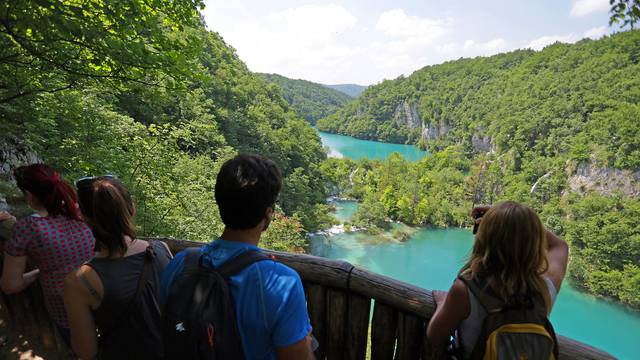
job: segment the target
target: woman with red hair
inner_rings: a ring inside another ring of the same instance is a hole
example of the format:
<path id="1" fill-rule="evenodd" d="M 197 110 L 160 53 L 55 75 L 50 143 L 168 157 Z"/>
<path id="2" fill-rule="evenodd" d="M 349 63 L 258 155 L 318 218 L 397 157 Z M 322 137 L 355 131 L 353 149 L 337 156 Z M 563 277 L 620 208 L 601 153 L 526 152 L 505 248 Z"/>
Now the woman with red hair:
<path id="1" fill-rule="evenodd" d="M 69 327 L 63 300 L 63 282 L 66 275 L 93 257 L 95 240 L 89 227 L 82 221 L 77 202 L 76 190 L 63 180 L 60 174 L 45 164 L 35 164 L 15 168 L 14 175 L 18 187 L 23 193 L 29 206 L 36 212 L 32 215 L 21 219 L 16 222 L 11 239 L 4 245 L 4 260 L 2 276 L 0 280 L 2 291 L 8 294 L 19 292 L 28 286 L 39 277 L 45 299 L 47 310 L 59 329 L 64 339 L 69 343 Z M 28 258 L 37 269 L 25 273 Z"/>

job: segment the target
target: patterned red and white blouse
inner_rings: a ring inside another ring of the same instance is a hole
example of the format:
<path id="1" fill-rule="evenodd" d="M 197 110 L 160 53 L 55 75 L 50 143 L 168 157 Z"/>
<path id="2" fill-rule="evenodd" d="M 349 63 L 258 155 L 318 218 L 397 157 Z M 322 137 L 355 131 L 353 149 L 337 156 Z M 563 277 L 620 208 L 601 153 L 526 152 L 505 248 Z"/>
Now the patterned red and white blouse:
<path id="1" fill-rule="evenodd" d="M 84 222 L 73 220 L 61 215 L 52 217 L 44 217 L 33 215 L 17 221 L 11 238 L 5 245 L 5 252 L 13 256 L 28 256 L 40 271 L 39 277 L 45 299 L 47 309 L 52 318 L 60 327 L 69 328 L 63 301 L 63 283 L 65 276 L 93 257 L 95 240 L 91 230 Z"/>

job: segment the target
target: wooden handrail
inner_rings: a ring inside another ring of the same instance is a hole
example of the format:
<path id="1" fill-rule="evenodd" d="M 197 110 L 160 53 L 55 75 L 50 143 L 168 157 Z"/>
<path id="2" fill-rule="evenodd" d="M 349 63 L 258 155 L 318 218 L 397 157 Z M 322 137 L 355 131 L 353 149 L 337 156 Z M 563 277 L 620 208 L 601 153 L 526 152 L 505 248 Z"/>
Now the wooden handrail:
<path id="1" fill-rule="evenodd" d="M 407 332 L 419 337 L 416 341 L 423 351 L 423 357 L 434 358 L 434 349 L 429 349 L 424 338 L 424 329 L 435 310 L 435 303 L 431 291 L 357 267 L 345 261 L 327 259 L 305 254 L 266 251 L 275 256 L 277 260 L 291 267 L 297 271 L 307 288 L 311 287 L 313 294 L 308 294 L 309 298 L 310 315 L 314 329 L 320 327 L 326 330 L 327 324 L 320 324 L 321 318 L 330 319 L 340 315 L 327 313 L 320 316 L 314 313 L 313 300 L 310 295 L 318 296 L 315 292 L 323 292 L 325 306 L 335 301 L 329 297 L 357 297 L 368 307 L 371 300 L 379 307 L 379 318 L 389 320 L 383 323 L 392 332 L 391 328 L 395 327 L 397 332 L 395 340 L 397 345 L 396 352 L 401 349 L 400 342 L 409 342 L 413 339 L 399 338 Z M 560 359 L 616 359 L 612 355 L 588 345 L 563 336 L 558 336 L 560 355 Z M 162 238 L 169 246 L 172 252 L 176 253 L 188 247 L 202 246 L 202 243 L 166 238 Z M 400 326 L 422 330 L 419 332 L 402 330 Z M 382 338 L 387 334 L 374 334 L 376 329 L 372 328 L 372 340 L 378 335 Z M 336 329 L 327 329 L 332 333 L 341 332 Z M 351 312 L 354 306 L 349 306 L 346 312 Z M 423 324 L 406 324 L 417 321 Z M 324 291 L 317 289 L 318 285 L 324 288 Z M 418 357 L 403 357 L 409 359 L 417 359 Z M 376 320 L 375 306 L 373 322 Z M 379 345 L 373 342 L 372 347 Z"/>
<path id="2" fill-rule="evenodd" d="M 368 353 L 373 360 L 381 359 L 396 360 L 435 359 L 441 357 L 441 349 L 431 349 L 426 339 L 426 327 L 436 308 L 431 291 L 354 266 L 345 261 L 331 260 L 304 254 L 268 251 L 279 261 L 296 270 L 303 281 L 311 320 L 315 337 L 319 340 L 320 346 L 316 354 L 317 359 L 365 359 Z M 40 285 L 35 285 L 16 295 L 0 296 L 2 306 L 7 310 L 10 327 L 40 343 L 47 349 L 62 349 L 64 345 L 56 334 L 51 320 L 43 310 L 44 305 Z M 614 359 L 610 354 L 563 336 L 559 336 L 560 359 Z M 167 243 L 174 254 L 188 247 L 200 247 L 202 243 L 166 238 L 157 238 Z"/>

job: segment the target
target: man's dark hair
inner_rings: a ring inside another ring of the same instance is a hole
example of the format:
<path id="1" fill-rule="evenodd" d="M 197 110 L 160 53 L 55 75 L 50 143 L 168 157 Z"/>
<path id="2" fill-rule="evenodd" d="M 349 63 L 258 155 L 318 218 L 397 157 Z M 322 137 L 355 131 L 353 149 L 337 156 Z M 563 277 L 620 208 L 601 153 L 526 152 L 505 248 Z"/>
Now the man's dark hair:
<path id="1" fill-rule="evenodd" d="M 258 225 L 265 216 L 267 208 L 273 207 L 282 187 L 282 175 L 277 165 L 272 160 L 256 155 L 239 155 L 224 163 L 218 175 L 215 190 L 215 197 L 223 223 L 230 229 L 249 229 Z"/>

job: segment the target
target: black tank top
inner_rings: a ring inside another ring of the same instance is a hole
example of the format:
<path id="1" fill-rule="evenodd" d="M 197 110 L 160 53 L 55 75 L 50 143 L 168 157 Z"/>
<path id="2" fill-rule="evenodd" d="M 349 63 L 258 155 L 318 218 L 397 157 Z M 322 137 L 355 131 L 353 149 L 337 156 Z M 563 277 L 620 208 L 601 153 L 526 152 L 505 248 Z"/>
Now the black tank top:
<path id="1" fill-rule="evenodd" d="M 163 352 L 162 339 L 160 330 L 161 318 L 159 302 L 160 296 L 160 275 L 171 259 L 171 255 L 163 244 L 158 241 L 154 241 L 151 247 L 156 255 L 152 257 L 146 276 L 146 280 L 138 293 L 139 282 L 145 265 L 146 251 L 117 259 L 95 258 L 88 263 L 99 276 L 102 282 L 104 290 L 103 297 L 99 307 L 93 312 L 94 320 L 99 331 L 98 344 L 98 359 L 161 359 Z"/>

